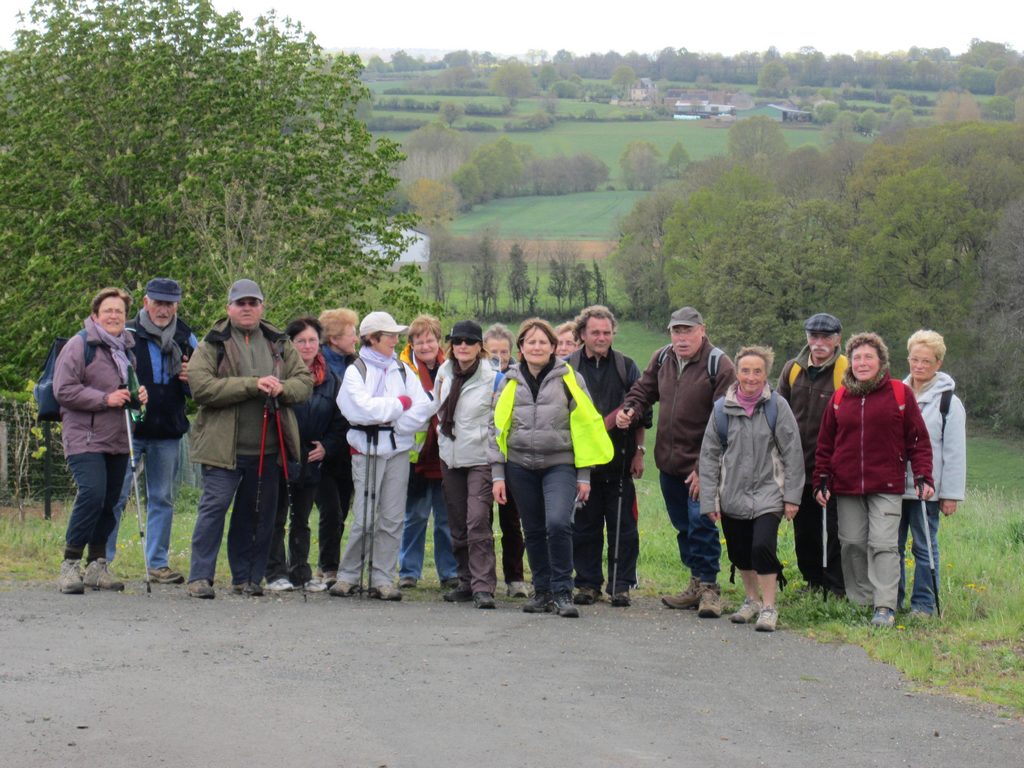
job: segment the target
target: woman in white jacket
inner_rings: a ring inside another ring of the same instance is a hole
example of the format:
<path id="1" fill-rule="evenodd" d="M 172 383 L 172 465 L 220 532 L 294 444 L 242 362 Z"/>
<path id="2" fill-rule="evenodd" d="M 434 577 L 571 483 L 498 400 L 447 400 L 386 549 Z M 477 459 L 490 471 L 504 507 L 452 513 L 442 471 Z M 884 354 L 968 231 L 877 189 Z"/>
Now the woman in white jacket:
<path id="1" fill-rule="evenodd" d="M 338 406 L 350 425 L 347 440 L 353 454 L 352 467 L 354 490 L 353 520 L 347 545 L 338 568 L 337 580 L 329 594 L 345 597 L 355 595 L 362 583 L 364 567 L 369 566 L 369 596 L 384 600 L 401 600 L 401 593 L 394 584 L 405 511 L 409 469 L 409 452 L 416 432 L 422 430 L 436 410 L 435 404 L 416 379 L 408 375 L 394 353 L 399 337 L 408 327 L 400 325 L 387 312 L 370 312 L 359 325 L 361 346 L 357 360 L 348 366 L 337 398 Z"/>
<path id="2" fill-rule="evenodd" d="M 925 503 L 935 569 L 939 573 L 938 531 L 940 515 L 951 516 L 965 496 L 966 476 L 966 414 L 961 400 L 954 394 L 955 382 L 950 376 L 940 370 L 946 350 L 943 337 L 934 330 L 918 330 L 907 341 L 910 374 L 904 381 L 913 391 L 930 436 L 935 493 L 934 500 Z M 915 560 L 914 582 L 911 598 L 911 614 L 914 618 L 927 619 L 935 612 L 936 601 L 932 586 L 926 534 L 920 500 L 914 487 L 913 473 L 908 469 L 898 541 L 901 569 L 897 603 L 902 608 L 905 592 L 906 580 L 904 556 L 908 530 L 913 534 L 912 552 Z"/>
<path id="3" fill-rule="evenodd" d="M 492 503 L 492 473 L 487 459 L 488 431 L 496 382 L 502 377 L 488 361 L 483 347 L 481 327 L 473 321 L 465 320 L 456 323 L 446 339 L 450 344 L 447 359 L 439 371 L 434 388 L 435 399 L 440 405 L 438 416 L 438 445 L 443 477 L 443 485 L 454 552 L 458 565 L 458 586 L 446 593 L 443 598 L 449 602 L 472 602 L 480 609 L 495 608 L 496 562 L 491 517 Z"/>

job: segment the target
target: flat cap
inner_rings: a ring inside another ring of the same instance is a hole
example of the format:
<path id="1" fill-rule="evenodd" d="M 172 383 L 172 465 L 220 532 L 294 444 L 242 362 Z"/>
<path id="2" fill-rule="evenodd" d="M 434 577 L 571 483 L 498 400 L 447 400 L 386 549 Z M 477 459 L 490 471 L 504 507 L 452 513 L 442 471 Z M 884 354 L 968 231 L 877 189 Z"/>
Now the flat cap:
<path id="1" fill-rule="evenodd" d="M 145 295 L 154 301 L 179 302 L 181 298 L 181 288 L 178 282 L 169 278 L 158 277 L 150 280 L 147 284 L 145 290 Z"/>
<path id="2" fill-rule="evenodd" d="M 833 334 L 841 332 L 842 328 L 841 322 L 837 318 L 830 314 L 826 313 L 818 313 L 808 318 L 803 325 L 806 332 Z"/>
<path id="3" fill-rule="evenodd" d="M 694 307 L 683 307 L 673 312 L 668 323 L 668 329 L 677 326 L 690 326 L 705 325 L 702 316 Z"/>

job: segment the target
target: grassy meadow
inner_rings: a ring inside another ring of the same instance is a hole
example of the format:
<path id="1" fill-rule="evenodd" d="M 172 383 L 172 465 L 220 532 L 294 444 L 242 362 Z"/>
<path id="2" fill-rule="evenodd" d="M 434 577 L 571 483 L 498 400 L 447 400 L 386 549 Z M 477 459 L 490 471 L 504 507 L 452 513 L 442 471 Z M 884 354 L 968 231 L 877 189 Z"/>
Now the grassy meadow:
<path id="1" fill-rule="evenodd" d="M 780 627 L 826 642 L 852 643 L 864 647 L 873 658 L 892 664 L 922 688 L 962 695 L 998 705 L 1018 716 L 1024 714 L 1024 589 L 1019 575 L 1024 571 L 1024 450 L 1019 443 L 1003 438 L 981 435 L 969 438 L 969 493 L 955 515 L 941 522 L 942 559 L 940 592 L 944 616 L 924 623 L 900 614 L 895 631 L 877 631 L 868 627 L 868 610 L 833 600 L 823 604 L 820 595 L 797 595 L 802 582 L 793 555 L 792 525 L 780 528 L 779 554 L 791 585 L 779 595 Z M 3 575 L 2 589 L 16 589 L 19 583 L 54 579 L 59 569 L 66 521 L 59 505 L 54 520 L 48 522 L 35 515 L 22 524 L 12 515 L 0 516 L 0 571 Z M 653 460 L 649 460 L 646 474 L 638 484 L 641 542 L 638 594 L 649 598 L 682 589 L 688 576 L 679 564 L 675 535 L 664 510 Z M 184 487 L 177 498 L 170 565 L 185 572 L 188 568 L 190 535 L 196 519 L 198 490 Z M 115 571 L 131 579 L 129 589 L 141 590 L 142 556 L 134 515 L 130 515 L 121 530 Z M 623 323 L 615 346 L 634 357 L 642 367 L 654 349 L 664 343 L 665 335 L 633 323 Z M 407 593 L 407 599 L 434 600 L 440 599 L 431 562 L 426 563 L 422 589 Z M 721 582 L 727 606 L 736 606 L 743 599 L 740 587 L 728 583 L 728 563 L 723 553 Z M 218 564 L 219 584 L 227 584 L 228 566 L 223 548 Z M 316 553 L 316 525 L 314 520 L 312 552 Z"/>

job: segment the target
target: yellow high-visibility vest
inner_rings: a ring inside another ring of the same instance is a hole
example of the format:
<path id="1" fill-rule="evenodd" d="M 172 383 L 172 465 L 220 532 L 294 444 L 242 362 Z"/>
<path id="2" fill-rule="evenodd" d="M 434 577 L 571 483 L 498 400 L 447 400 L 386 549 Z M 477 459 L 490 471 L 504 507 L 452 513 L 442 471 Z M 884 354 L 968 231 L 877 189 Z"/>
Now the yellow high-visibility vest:
<path id="1" fill-rule="evenodd" d="M 569 370 L 562 378 L 577 406 L 570 411 L 570 432 L 574 455 L 575 467 L 591 467 L 608 463 L 614 457 L 614 447 L 605 427 L 603 418 L 587 395 L 577 383 L 574 371 L 569 366 Z M 494 419 L 497 432 L 497 443 L 504 457 L 508 455 L 507 442 L 511 426 L 516 380 L 509 380 L 499 397 L 494 409 Z"/>

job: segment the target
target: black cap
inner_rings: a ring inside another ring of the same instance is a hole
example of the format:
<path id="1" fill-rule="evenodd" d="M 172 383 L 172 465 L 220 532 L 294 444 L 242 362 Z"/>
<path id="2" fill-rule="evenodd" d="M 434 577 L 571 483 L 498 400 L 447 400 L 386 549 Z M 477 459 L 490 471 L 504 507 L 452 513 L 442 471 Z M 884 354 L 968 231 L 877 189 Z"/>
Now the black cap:
<path id="1" fill-rule="evenodd" d="M 147 283 L 145 291 L 146 296 L 153 300 L 171 302 L 179 302 L 181 298 L 181 288 L 179 283 L 173 279 L 157 277 L 152 279 Z"/>
<path id="2" fill-rule="evenodd" d="M 804 328 L 806 332 L 833 334 L 841 332 L 842 326 L 839 320 L 831 314 L 823 313 L 818 313 L 807 319 L 804 324 Z"/>
<path id="3" fill-rule="evenodd" d="M 469 320 L 463 320 L 455 323 L 451 333 L 447 335 L 445 340 L 449 341 L 453 338 L 461 338 L 476 342 L 482 342 L 482 330 L 480 325 L 473 321 Z"/>

